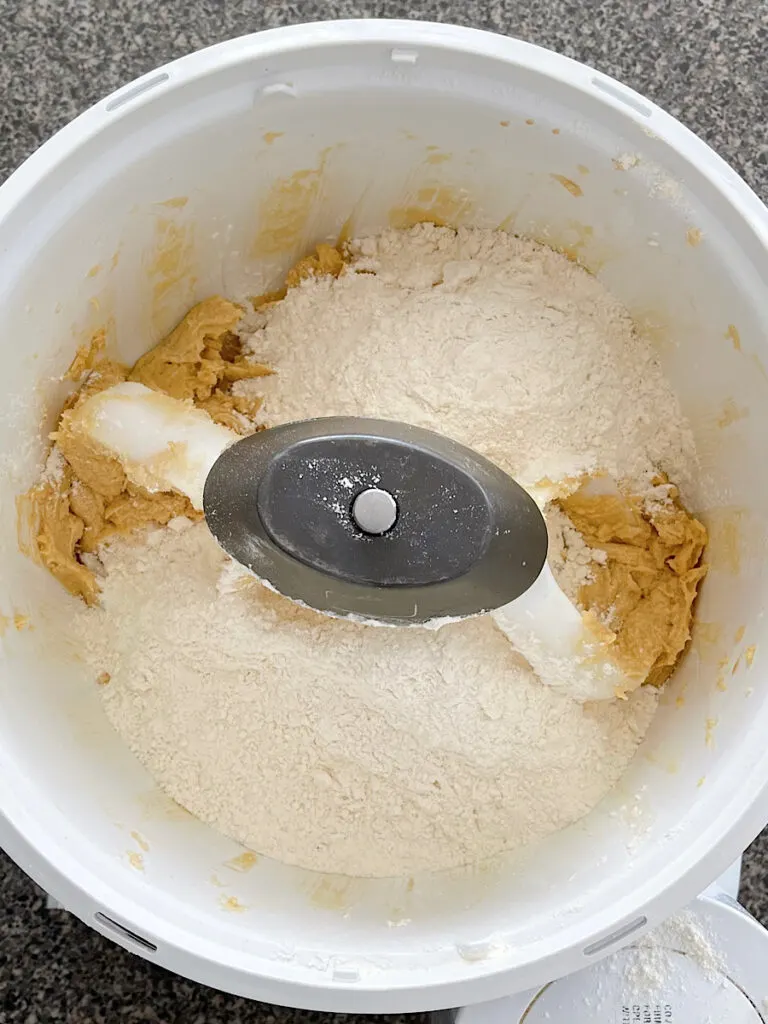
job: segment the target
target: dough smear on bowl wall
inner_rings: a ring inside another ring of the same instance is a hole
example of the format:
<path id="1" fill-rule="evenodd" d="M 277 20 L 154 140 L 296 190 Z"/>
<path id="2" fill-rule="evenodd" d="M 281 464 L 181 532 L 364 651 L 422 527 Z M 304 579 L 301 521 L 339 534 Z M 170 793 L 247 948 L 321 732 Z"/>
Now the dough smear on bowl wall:
<path id="1" fill-rule="evenodd" d="M 707 536 L 677 491 L 696 479 L 696 455 L 690 429 L 654 352 L 621 304 L 581 267 L 541 244 L 494 231 L 421 225 L 319 249 L 289 272 L 285 294 L 250 300 L 213 296 L 195 306 L 168 337 L 129 368 L 87 348 L 78 353 L 70 373 L 80 386 L 62 410 L 44 477 L 26 496 L 23 511 L 29 552 L 83 603 L 66 625 L 68 641 L 99 681 L 110 721 L 163 789 L 192 813 L 258 852 L 308 869 L 362 876 L 391 876 L 470 865 L 542 839 L 586 815 L 618 783 L 652 721 L 660 692 L 688 645 Z M 149 459 L 137 474 L 81 429 L 85 401 L 126 379 L 190 404 L 237 436 L 319 416 L 379 417 L 434 430 L 483 454 L 536 496 L 543 507 L 550 537 L 549 564 L 558 582 L 633 683 L 610 700 L 586 701 L 544 685 L 490 616 L 427 628 L 387 629 L 329 618 L 269 591 L 220 550 L 186 493 L 160 489 Z"/>

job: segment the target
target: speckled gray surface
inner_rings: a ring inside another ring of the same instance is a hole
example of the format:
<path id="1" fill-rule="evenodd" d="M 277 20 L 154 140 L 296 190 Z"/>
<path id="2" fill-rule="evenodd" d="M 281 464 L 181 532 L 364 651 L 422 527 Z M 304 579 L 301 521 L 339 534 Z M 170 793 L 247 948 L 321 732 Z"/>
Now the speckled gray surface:
<path id="1" fill-rule="evenodd" d="M 0 179 L 4 177 L 54 131 L 94 101 L 139 74 L 186 52 L 243 33 L 294 22 L 343 17 L 402 17 L 457 22 L 522 37 L 588 63 L 619 78 L 664 106 L 715 147 L 746 179 L 765 201 L 768 197 L 768 78 L 763 61 L 768 48 L 768 5 L 762 0 L 428 0 L 419 3 L 300 0 L 160 0 L 0 0 Z M 167 973 L 109 943 L 64 912 L 47 910 L 43 895 L 6 857 L 0 859 L 0 1024 L 44 1024 L 49 1021 L 85 1024 L 120 1021 L 128 1024 L 290 1023 L 332 1019 L 326 1015 L 281 1009 L 226 996 Z M 741 899 L 768 926 L 768 831 L 749 849 L 745 862 Z"/>

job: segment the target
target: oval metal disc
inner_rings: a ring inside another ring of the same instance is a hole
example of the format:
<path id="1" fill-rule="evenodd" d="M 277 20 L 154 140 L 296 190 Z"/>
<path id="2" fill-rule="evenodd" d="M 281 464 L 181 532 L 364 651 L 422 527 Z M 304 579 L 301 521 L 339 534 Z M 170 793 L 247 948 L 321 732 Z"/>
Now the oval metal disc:
<path id="1" fill-rule="evenodd" d="M 523 594 L 539 575 L 547 553 L 547 529 L 536 503 L 516 482 L 479 454 L 438 434 L 400 423 L 360 418 L 324 418 L 277 426 L 242 439 L 223 452 L 209 473 L 204 489 L 204 508 L 208 527 L 226 552 L 282 594 L 325 613 L 396 623 L 419 623 L 442 617 L 468 617 L 503 605 Z"/>

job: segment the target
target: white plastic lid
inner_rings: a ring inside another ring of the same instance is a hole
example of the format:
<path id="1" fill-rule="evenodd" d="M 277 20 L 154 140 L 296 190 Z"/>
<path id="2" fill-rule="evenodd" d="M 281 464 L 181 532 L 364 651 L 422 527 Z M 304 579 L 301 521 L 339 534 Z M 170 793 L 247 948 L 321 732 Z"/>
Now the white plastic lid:
<path id="1" fill-rule="evenodd" d="M 658 978 L 658 984 L 638 970 L 638 963 L 646 951 L 630 949 L 618 953 L 586 970 L 554 982 L 536 995 L 522 1016 L 526 1024 L 640 1024 L 731 1024 L 762 1024 L 763 1019 L 747 996 L 727 977 L 718 971 L 706 972 L 686 954 L 665 950 L 664 976 Z"/>
<path id="2" fill-rule="evenodd" d="M 685 927 L 676 927 L 673 921 L 661 926 L 652 936 L 537 990 L 458 1010 L 457 1024 L 663 1024 L 766 1024 L 768 1017 L 768 933 L 728 895 L 698 898 L 685 912 Z M 691 946 L 691 934 L 698 937 Z"/>

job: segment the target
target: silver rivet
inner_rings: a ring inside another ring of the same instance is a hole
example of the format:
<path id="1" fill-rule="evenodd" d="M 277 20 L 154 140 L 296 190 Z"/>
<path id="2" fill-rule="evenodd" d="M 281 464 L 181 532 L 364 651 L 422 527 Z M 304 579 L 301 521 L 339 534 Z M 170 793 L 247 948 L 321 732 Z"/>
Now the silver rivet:
<path id="1" fill-rule="evenodd" d="M 352 506 L 352 518 L 359 529 L 368 534 L 380 535 L 388 531 L 395 523 L 398 513 L 398 508 L 395 499 L 388 491 L 377 488 L 369 488 L 358 495 L 355 499 Z"/>

